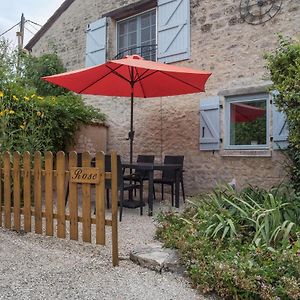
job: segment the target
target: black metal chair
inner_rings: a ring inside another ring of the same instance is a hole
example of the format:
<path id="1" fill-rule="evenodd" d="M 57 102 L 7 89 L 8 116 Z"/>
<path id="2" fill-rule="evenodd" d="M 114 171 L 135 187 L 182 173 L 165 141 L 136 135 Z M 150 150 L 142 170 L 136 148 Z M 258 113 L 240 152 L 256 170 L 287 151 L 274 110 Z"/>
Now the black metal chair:
<path id="1" fill-rule="evenodd" d="M 130 181 L 136 183 L 138 182 L 141 185 L 142 191 L 143 194 L 143 185 L 144 181 L 148 181 L 149 180 L 149 176 L 147 171 L 139 170 L 135 170 L 132 174 L 128 174 L 123 176 L 123 179 L 126 181 Z M 137 160 L 138 164 L 139 162 L 146 163 L 154 163 L 155 157 L 154 155 L 138 155 Z M 135 196 L 136 194 L 136 188 L 135 190 Z"/>
<path id="2" fill-rule="evenodd" d="M 155 178 L 153 182 L 155 183 L 153 184 L 161 184 L 161 189 L 162 201 L 164 198 L 164 185 L 170 185 L 171 187 L 171 191 L 172 207 L 174 204 L 174 187 L 176 179 L 175 175 L 175 171 L 171 169 L 167 169 L 162 172 L 162 174 L 161 178 Z M 184 172 L 183 168 L 184 156 L 166 155 L 164 158 L 164 164 L 176 164 L 181 165 L 180 178 L 179 178 L 181 186 L 183 199 L 184 203 L 185 201 L 185 196 L 183 178 L 183 172 Z M 155 194 L 155 188 L 154 191 L 154 199 L 156 199 Z"/>
<path id="3" fill-rule="evenodd" d="M 141 185 L 136 183 L 130 184 L 125 184 L 123 178 L 123 173 L 122 168 L 121 159 L 119 155 L 117 155 L 117 174 L 118 172 L 117 181 L 117 187 L 119 192 L 120 190 L 120 197 L 119 201 L 120 207 L 120 213 L 119 218 L 121 222 L 122 218 L 123 209 L 124 201 L 124 191 L 132 191 L 135 189 L 139 189 L 140 191 L 140 215 L 143 215 L 143 190 Z M 105 184 L 107 203 L 107 208 L 109 208 L 109 191 L 111 188 L 111 182 L 110 178 L 105 180 Z M 105 155 L 105 171 L 110 173 L 111 169 L 111 155 Z"/>

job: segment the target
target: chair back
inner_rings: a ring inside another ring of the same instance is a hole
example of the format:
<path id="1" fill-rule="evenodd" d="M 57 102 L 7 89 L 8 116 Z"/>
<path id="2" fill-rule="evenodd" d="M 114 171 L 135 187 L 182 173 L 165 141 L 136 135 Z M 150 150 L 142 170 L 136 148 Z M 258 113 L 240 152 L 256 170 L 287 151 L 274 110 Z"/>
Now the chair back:
<path id="1" fill-rule="evenodd" d="M 119 190 L 122 185 L 123 185 L 123 175 L 122 168 L 121 159 L 120 155 L 117 155 L 117 185 Z M 111 155 L 107 155 L 109 154 L 105 155 L 105 172 L 111 172 Z M 111 179 L 106 179 L 105 182 L 105 187 L 108 189 L 112 188 L 111 187 Z"/>
<path id="2" fill-rule="evenodd" d="M 181 165 L 182 169 L 183 168 L 184 156 L 178 155 L 166 155 L 164 158 L 164 164 L 176 164 Z M 168 181 L 175 181 L 175 174 L 174 170 L 169 169 L 162 171 L 162 179 Z"/>
<path id="3" fill-rule="evenodd" d="M 137 162 L 150 163 L 154 163 L 155 156 L 153 155 L 138 155 L 137 160 Z M 141 179 L 148 179 L 148 172 L 143 170 L 136 170 L 135 173 L 139 175 Z"/>

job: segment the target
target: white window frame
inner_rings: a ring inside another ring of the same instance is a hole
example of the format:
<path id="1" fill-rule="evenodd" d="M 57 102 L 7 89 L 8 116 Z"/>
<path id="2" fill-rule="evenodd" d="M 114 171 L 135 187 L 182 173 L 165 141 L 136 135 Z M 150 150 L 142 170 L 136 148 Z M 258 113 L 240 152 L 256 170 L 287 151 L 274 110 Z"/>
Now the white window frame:
<path id="1" fill-rule="evenodd" d="M 125 21 L 129 19 L 134 18 L 146 13 L 153 11 L 155 11 L 155 16 L 156 20 L 155 21 L 156 30 L 155 37 L 156 43 L 157 45 L 158 37 L 158 32 L 157 28 L 158 24 L 158 20 L 157 16 L 158 12 L 157 7 L 155 7 L 136 14 L 132 15 L 120 20 L 116 21 L 115 33 L 115 37 L 116 53 L 117 54 L 119 53 L 118 36 L 118 23 Z M 157 60 L 157 52 L 156 55 L 155 60 Z M 142 45 L 137 46 L 138 47 Z"/>
<path id="2" fill-rule="evenodd" d="M 225 125 L 224 138 L 225 139 L 224 148 L 230 150 L 264 150 L 270 148 L 270 103 L 271 97 L 270 99 L 270 94 L 266 93 L 259 93 L 255 94 L 247 95 L 231 96 L 225 97 L 225 114 L 224 121 Z M 230 104 L 237 102 L 249 102 L 258 101 L 261 100 L 266 100 L 266 144 L 260 145 L 230 145 Z"/>

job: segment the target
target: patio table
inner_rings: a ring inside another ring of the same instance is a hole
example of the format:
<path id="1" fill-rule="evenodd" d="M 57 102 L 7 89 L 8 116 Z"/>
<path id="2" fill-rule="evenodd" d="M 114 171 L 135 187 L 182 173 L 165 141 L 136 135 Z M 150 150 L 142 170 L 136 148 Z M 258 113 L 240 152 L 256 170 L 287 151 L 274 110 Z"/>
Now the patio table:
<path id="1" fill-rule="evenodd" d="M 174 170 L 175 174 L 175 207 L 179 208 L 179 194 L 180 178 L 180 174 L 182 171 L 182 166 L 179 164 L 175 164 L 153 163 L 155 164 L 149 163 L 138 162 L 134 162 L 132 163 L 122 163 L 122 167 L 125 168 L 133 169 L 138 170 L 142 170 L 148 172 L 149 176 L 148 200 L 149 209 L 148 211 L 148 215 L 151 216 L 153 215 L 153 179 L 154 171 L 157 170 L 163 171 L 166 170 Z M 129 199 L 130 202 L 133 199 Z"/>

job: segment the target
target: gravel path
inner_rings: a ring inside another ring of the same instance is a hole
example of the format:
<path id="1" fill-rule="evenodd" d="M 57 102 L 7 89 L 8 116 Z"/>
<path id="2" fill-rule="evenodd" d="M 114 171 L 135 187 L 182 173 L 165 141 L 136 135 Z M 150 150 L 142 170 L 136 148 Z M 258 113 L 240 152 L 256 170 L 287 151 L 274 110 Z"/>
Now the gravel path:
<path id="1" fill-rule="evenodd" d="M 125 209 L 122 222 L 119 227 L 119 244 L 121 261 L 119 267 L 112 267 L 111 258 L 110 229 L 107 230 L 107 245 L 103 246 L 66 240 L 38 235 L 32 233 L 22 234 L 0 228 L 0 299 L 123 299 L 141 299 L 145 300 L 176 299 L 185 300 L 206 299 L 191 288 L 187 280 L 175 274 L 169 273 L 160 274 L 133 264 L 129 259 L 129 252 L 141 245 L 153 242 L 154 227 L 153 218 L 146 216 L 139 216 L 139 211 Z"/>

